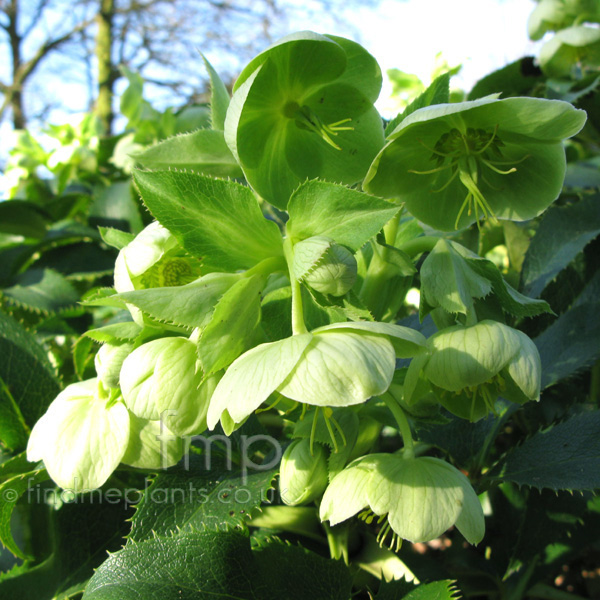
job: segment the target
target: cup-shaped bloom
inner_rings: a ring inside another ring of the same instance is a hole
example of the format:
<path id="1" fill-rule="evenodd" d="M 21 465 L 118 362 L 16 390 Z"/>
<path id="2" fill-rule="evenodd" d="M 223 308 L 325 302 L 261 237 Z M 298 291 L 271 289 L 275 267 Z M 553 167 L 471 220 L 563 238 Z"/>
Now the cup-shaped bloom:
<path id="1" fill-rule="evenodd" d="M 573 25 L 577 23 L 590 22 L 600 22 L 600 4 L 595 0 L 541 0 L 531 14 L 528 20 L 528 35 L 533 40 L 540 40 L 547 31 L 557 31 Z"/>
<path id="2" fill-rule="evenodd" d="M 322 521 L 328 520 L 332 526 L 344 521 L 359 513 L 369 522 L 376 515 L 388 521 L 381 526 L 380 539 L 384 540 L 390 528 L 396 536 L 411 542 L 427 542 L 439 536 L 454 524 L 470 544 L 478 544 L 483 537 L 485 524 L 481 505 L 468 479 L 457 469 L 441 459 L 430 457 L 404 458 L 393 454 L 372 454 L 356 460 L 334 477 L 324 494 L 320 507 L 320 517 Z"/>
<path id="3" fill-rule="evenodd" d="M 125 453 L 129 442 L 130 426 L 129 413 L 122 402 L 110 400 L 99 381 L 95 378 L 73 384 L 64 389 L 50 405 L 47 411 L 33 428 L 27 447 L 27 459 L 32 462 L 43 460 L 50 477 L 62 488 L 78 492 L 98 488 L 103 484 L 117 467 Z"/>
<path id="4" fill-rule="evenodd" d="M 494 402 L 500 396 L 510 401 L 522 404 L 528 401 L 539 399 L 541 380 L 541 362 L 536 346 L 526 334 L 495 321 L 487 320 L 468 327 L 459 325 L 442 330 L 428 339 L 429 352 L 413 360 L 409 367 L 404 386 L 405 401 L 410 404 L 419 400 L 419 394 L 415 392 L 419 385 L 419 378 L 426 378 L 439 400 L 448 410 L 460 417 L 475 421 L 485 416 L 494 409 Z"/>
<path id="5" fill-rule="evenodd" d="M 412 357 L 424 350 L 425 339 L 418 331 L 392 324 L 372 322 L 346 322 L 333 324 L 318 328 L 309 333 L 299 334 L 274 342 L 262 344 L 243 354 L 232 363 L 219 383 L 210 402 L 207 421 L 210 428 L 214 427 L 225 410 L 235 423 L 241 422 L 264 402 L 275 391 L 290 399 L 311 405 L 336 407 L 360 404 L 370 397 L 384 393 L 391 383 L 395 368 L 396 357 Z"/>
<path id="6" fill-rule="evenodd" d="M 200 434 L 206 427 L 206 415 L 209 401 L 219 378 L 215 375 L 205 378 L 197 352 L 197 345 L 188 339 L 181 337 L 169 337 L 151 341 L 140 346 L 127 357 L 123 363 L 120 374 L 120 385 L 126 406 L 132 413 L 141 418 L 151 420 L 160 420 L 171 431 L 177 435 Z"/>
<path id="7" fill-rule="evenodd" d="M 389 141 L 375 159 L 365 179 L 364 189 L 374 194 L 402 201 L 413 216 L 434 228 L 446 231 L 465 227 L 486 217 L 520 221 L 533 218 L 545 210 L 558 196 L 562 187 L 566 166 L 565 153 L 561 141 L 576 134 L 583 126 L 587 115 L 566 102 L 533 98 L 514 98 L 500 99 L 488 97 L 474 101 L 432 106 L 415 111 L 402 121 L 388 137 Z"/>
<path id="8" fill-rule="evenodd" d="M 185 256 L 174 236 L 158 222 L 153 222 L 143 230 L 126 246 L 120 251 L 115 264 L 114 282 L 115 290 L 120 293 L 149 288 L 183 285 L 191 282 L 200 276 L 199 262 L 189 256 Z M 140 310 L 128 303 L 128 308 L 135 322 L 144 327 L 144 318 Z"/>
<path id="9" fill-rule="evenodd" d="M 104 343 L 95 356 L 95 366 L 97 375 L 105 387 L 110 388 L 119 388 L 119 379 L 122 363 L 133 350 L 133 344 L 127 343 L 116 345 Z"/>
<path id="10" fill-rule="evenodd" d="M 299 505 L 306 504 L 321 496 L 327 486 L 329 479 L 328 475 L 327 454 L 323 446 L 318 443 L 314 443 L 312 449 L 309 439 L 294 440 L 283 454 L 280 469 L 280 482 L 279 487 L 282 500 L 289 505 Z"/>
<path id="11" fill-rule="evenodd" d="M 373 105 L 379 94 L 382 81 L 381 71 L 375 59 L 357 43 L 335 36 L 326 36 L 306 31 L 284 37 L 251 61 L 242 72 L 235 84 L 225 123 L 225 140 L 241 167 L 247 180 L 259 195 L 278 207 L 285 209 L 291 192 L 307 179 L 321 178 L 347 184 L 355 183 L 364 177 L 371 162 L 384 143 L 381 118 Z"/>
<path id="12" fill-rule="evenodd" d="M 589 66 L 595 72 L 600 62 L 600 29 L 588 26 L 573 26 L 558 32 L 547 42 L 541 47 L 538 59 L 543 72 L 550 77 L 568 77 L 574 69 L 584 69 Z"/>

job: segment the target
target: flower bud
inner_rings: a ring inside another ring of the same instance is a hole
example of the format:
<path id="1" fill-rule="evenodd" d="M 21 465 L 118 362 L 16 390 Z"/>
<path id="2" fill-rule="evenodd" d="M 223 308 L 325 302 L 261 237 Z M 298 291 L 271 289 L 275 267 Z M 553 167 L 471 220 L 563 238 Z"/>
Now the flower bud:
<path id="1" fill-rule="evenodd" d="M 309 438 L 292 442 L 285 451 L 282 458 L 280 470 L 280 491 L 282 499 L 287 505 L 297 505 L 306 504 L 320 496 L 328 485 L 328 473 L 326 453 L 322 445 L 314 443 L 312 455 Z"/>

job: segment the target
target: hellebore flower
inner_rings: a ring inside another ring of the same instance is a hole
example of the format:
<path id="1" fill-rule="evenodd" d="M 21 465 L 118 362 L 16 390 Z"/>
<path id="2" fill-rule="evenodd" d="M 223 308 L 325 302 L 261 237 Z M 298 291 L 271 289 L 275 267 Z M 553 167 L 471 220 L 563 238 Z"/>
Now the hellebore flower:
<path id="1" fill-rule="evenodd" d="M 191 282 L 200 276 L 200 266 L 198 261 L 184 254 L 178 243 L 172 234 L 158 222 L 153 222 L 138 234 L 128 245 L 121 249 L 115 263 L 114 284 L 115 290 L 119 293 L 148 288 L 183 285 Z M 126 304 L 135 322 L 140 326 L 144 326 L 144 318 L 140 309 L 130 304 Z"/>
<path id="2" fill-rule="evenodd" d="M 306 179 L 321 178 L 346 184 L 356 183 L 365 175 L 372 160 L 384 143 L 382 120 L 373 105 L 380 92 L 382 80 L 381 71 L 375 59 L 357 43 L 335 36 L 327 36 L 305 31 L 284 37 L 251 61 L 241 73 L 236 83 L 225 121 L 225 140 L 241 167 L 248 182 L 258 194 L 271 203 L 284 210 L 293 190 Z"/>
<path id="3" fill-rule="evenodd" d="M 43 460 L 50 477 L 62 488 L 78 492 L 98 488 L 106 481 L 121 461 L 128 446 L 130 431 L 130 419 L 128 411 L 122 402 L 111 400 L 97 378 L 72 384 L 63 390 L 50 405 L 47 411 L 33 428 L 27 447 L 27 459 L 32 462 Z"/>
<path id="4" fill-rule="evenodd" d="M 574 68 L 582 69 L 588 66 L 595 70 L 600 62 L 600 30 L 594 27 L 584 26 L 573 26 L 558 32 L 540 48 L 539 59 L 540 66 L 546 75 L 553 77 L 569 77 Z"/>
<path id="5" fill-rule="evenodd" d="M 328 520 L 333 526 L 359 513 L 369 524 L 377 515 L 383 524 L 378 537 L 382 544 L 392 528 L 392 546 L 395 538 L 405 539 L 411 542 L 426 542 L 438 537 L 454 524 L 470 544 L 478 544 L 484 536 L 484 517 L 480 502 L 468 480 L 460 471 L 441 459 L 430 457 L 407 458 L 396 454 L 371 454 L 356 460 L 334 477 L 324 494 L 320 507 L 320 517 L 322 521 Z"/>
<path id="6" fill-rule="evenodd" d="M 275 391 L 290 399 L 319 407 L 335 407 L 359 404 L 387 390 L 394 374 L 396 357 L 412 357 L 423 350 L 425 339 L 421 334 L 411 329 L 392 324 L 372 322 L 343 322 L 320 327 L 309 333 L 298 334 L 275 342 L 262 344 L 243 354 L 232 363 L 219 383 L 211 399 L 207 419 L 209 428 L 213 428 L 226 410 L 235 423 L 240 423 L 263 403 Z"/>
<path id="7" fill-rule="evenodd" d="M 120 374 L 120 385 L 125 403 L 129 410 L 138 417 L 151 420 L 161 420 L 175 435 L 200 434 L 206 427 L 206 415 L 209 401 L 219 378 L 218 374 L 205 378 L 197 352 L 197 345 L 185 337 L 167 337 L 148 342 L 138 347 L 124 360 Z"/>
<path id="8" fill-rule="evenodd" d="M 562 140 L 575 135 L 583 126 L 587 115 L 566 102 L 533 98 L 514 98 L 500 99 L 489 97 L 479 100 L 426 107 L 410 114 L 391 133 L 385 146 L 374 160 L 362 186 L 366 191 L 385 197 L 398 198 L 413 216 L 430 226 L 445 231 L 463 228 L 486 217 L 523 221 L 535 217 L 543 211 L 556 199 L 562 187 L 566 166 Z"/>
<path id="9" fill-rule="evenodd" d="M 423 378 L 428 382 L 442 405 L 455 415 L 473 421 L 478 420 L 494 410 L 494 403 L 498 396 L 519 404 L 539 399 L 541 379 L 541 362 L 536 346 L 526 334 L 495 321 L 487 320 L 468 327 L 460 325 L 442 330 L 428 339 L 429 352 L 412 360 L 409 366 L 404 385 L 404 400 L 409 406 L 420 399 L 418 389 L 423 390 Z"/>
<path id="10" fill-rule="evenodd" d="M 306 504 L 321 496 L 327 486 L 329 479 L 327 460 L 327 454 L 323 446 L 318 443 L 313 444 L 312 451 L 310 440 L 306 438 L 293 441 L 283 454 L 280 469 L 280 482 L 279 486 L 281 497 L 284 503 L 292 506 Z"/>
<path id="11" fill-rule="evenodd" d="M 541 0 L 531 14 L 528 20 L 528 35 L 533 40 L 541 40 L 547 31 L 557 31 L 573 25 L 585 22 L 600 22 L 600 4 L 595 0 Z"/>

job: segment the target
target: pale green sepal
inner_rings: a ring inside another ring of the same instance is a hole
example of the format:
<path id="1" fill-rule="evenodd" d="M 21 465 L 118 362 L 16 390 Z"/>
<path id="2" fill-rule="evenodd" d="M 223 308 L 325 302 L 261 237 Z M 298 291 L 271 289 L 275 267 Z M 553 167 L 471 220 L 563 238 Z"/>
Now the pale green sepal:
<path id="1" fill-rule="evenodd" d="M 431 356 L 425 367 L 425 373 L 432 383 L 444 389 L 455 392 L 467 387 L 479 385 L 486 382 L 499 373 L 520 350 L 521 340 L 517 331 L 496 321 L 482 321 L 472 327 L 457 326 L 445 329 L 431 337 L 428 342 L 430 348 Z"/>
<path id="2" fill-rule="evenodd" d="M 423 390 L 425 379 L 423 373 L 424 368 L 429 359 L 429 354 L 421 354 L 412 359 L 407 370 L 403 386 L 403 394 L 402 398 L 405 403 L 410 406 L 418 401 L 423 394 L 419 393 Z"/>
<path id="3" fill-rule="evenodd" d="M 129 343 L 124 343 L 119 345 L 115 345 L 104 343 L 97 353 L 94 361 L 97 375 L 105 387 L 114 388 L 119 388 L 119 377 L 122 364 L 126 357 L 133 351 L 134 345 Z"/>
<path id="4" fill-rule="evenodd" d="M 392 379 L 395 367 L 395 354 L 393 346 L 386 337 L 363 332 L 343 331 L 322 331 L 314 335 L 300 359 L 282 384 L 277 388 L 280 393 L 293 400 L 319 406 L 347 406 L 362 403 L 370 397 L 381 394 L 386 391 Z"/>
<path id="5" fill-rule="evenodd" d="M 384 455 L 370 455 L 356 460 L 335 476 L 324 493 L 320 506 L 320 521 L 329 520 L 331 527 L 350 518 L 368 506 L 367 490 L 375 468 L 379 463 L 379 457 Z"/>
<path id="6" fill-rule="evenodd" d="M 212 378 L 202 383 L 204 376 L 196 351 L 196 345 L 185 337 L 170 337 L 151 341 L 139 347 L 124 361 L 121 371 L 120 382 L 125 402 L 130 411 L 142 418 L 152 420 L 161 419 L 172 432 L 178 435 L 194 434 L 199 433 L 206 427 L 205 420 L 208 402 L 215 383 Z"/>
<path id="7" fill-rule="evenodd" d="M 239 423 L 263 403 L 269 396 L 285 379 L 301 357 L 303 352 L 314 337 L 310 334 L 301 334 L 270 343 L 262 344 L 243 354 L 230 365 L 217 387 L 210 402 L 207 419 L 208 427 L 212 430 L 219 420 L 223 411 L 227 410 L 232 421 Z"/>
<path id="8" fill-rule="evenodd" d="M 580 25 L 567 28 L 558 32 L 547 42 L 541 47 L 538 59 L 541 67 L 545 74 L 551 77 L 562 77 L 569 76 L 574 67 L 590 66 L 595 69 L 600 61 L 600 30 L 595 27 Z"/>
<path id="9" fill-rule="evenodd" d="M 427 339 L 419 332 L 410 328 L 390 323 L 367 321 L 350 321 L 346 322 L 338 322 L 323 326 L 312 331 L 316 333 L 341 329 L 346 329 L 388 336 L 393 346 L 398 358 L 410 358 L 419 354 L 425 351 L 427 347 Z"/>
<path id="10" fill-rule="evenodd" d="M 515 331 L 518 337 L 521 345 L 519 352 L 508 364 L 506 371 L 512 380 L 524 395 L 526 400 L 539 400 L 540 394 L 542 366 L 540 356 L 537 348 L 534 342 L 525 334 L 519 331 Z"/>
<path id="11" fill-rule="evenodd" d="M 147 469 L 167 468 L 176 464 L 183 457 L 183 440 L 171 432 L 159 421 L 152 421 L 138 417 L 130 412 L 130 433 L 128 445 L 124 455 L 121 459 L 121 463 L 138 468 Z"/>
<path id="12" fill-rule="evenodd" d="M 120 402 L 110 404 L 107 399 L 98 397 L 98 382 L 96 378 L 69 386 L 59 394 L 33 429 L 27 450 L 28 460 L 43 460 L 50 476 L 60 487 L 75 492 L 81 492 L 102 486 L 118 465 L 125 452 L 129 437 L 129 415 L 124 405 Z"/>

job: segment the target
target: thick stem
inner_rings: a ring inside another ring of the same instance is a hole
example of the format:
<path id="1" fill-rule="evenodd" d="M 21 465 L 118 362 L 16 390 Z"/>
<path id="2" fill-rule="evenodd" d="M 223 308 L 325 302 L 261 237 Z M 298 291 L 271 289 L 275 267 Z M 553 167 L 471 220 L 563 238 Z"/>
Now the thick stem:
<path id="1" fill-rule="evenodd" d="M 287 267 L 285 259 L 282 257 L 271 257 L 263 260 L 253 267 L 243 273 L 242 277 L 247 278 L 258 274 L 263 275 L 267 275 L 279 271 L 285 271 Z"/>
<path id="2" fill-rule="evenodd" d="M 112 105 L 114 90 L 114 67 L 112 59 L 113 18 L 115 13 L 114 0 L 101 0 L 100 7 L 97 17 L 98 31 L 96 41 L 96 56 L 98 63 L 98 95 L 96 105 L 96 113 L 102 123 L 105 135 L 110 135 L 112 131 L 112 124 L 114 116 Z"/>
<path id="3" fill-rule="evenodd" d="M 391 411 L 398 425 L 399 429 L 404 445 L 404 449 L 403 458 L 410 459 L 414 458 L 414 444 L 410 427 L 408 420 L 403 410 L 391 394 L 387 393 L 381 396 L 389 410 Z"/>
<path id="4" fill-rule="evenodd" d="M 399 249 L 412 258 L 413 258 L 425 252 L 431 252 L 439 240 L 440 238 L 429 236 L 421 236 L 410 241 L 402 245 Z"/>
<path id="5" fill-rule="evenodd" d="M 300 284 L 293 274 L 293 246 L 289 237 L 284 240 L 284 253 L 288 266 L 290 282 L 292 294 L 292 313 L 291 317 L 292 323 L 292 333 L 295 335 L 307 333 L 308 331 L 304 322 L 303 313 L 303 308 L 301 294 L 301 288 Z"/>

